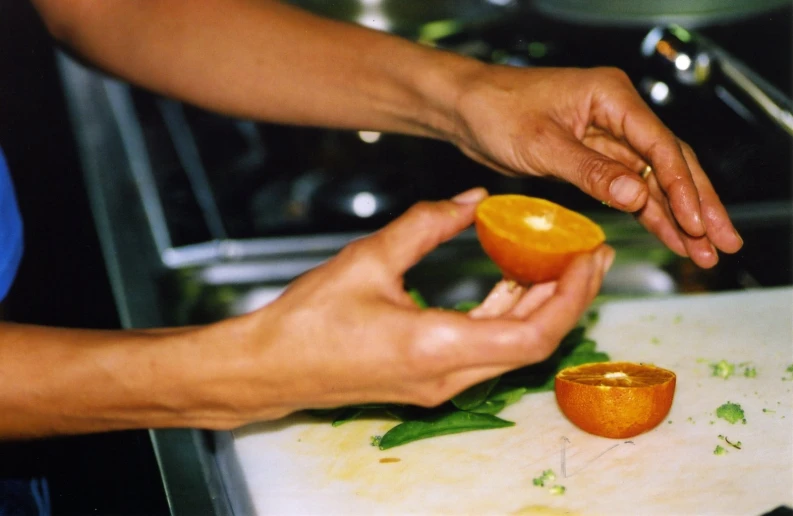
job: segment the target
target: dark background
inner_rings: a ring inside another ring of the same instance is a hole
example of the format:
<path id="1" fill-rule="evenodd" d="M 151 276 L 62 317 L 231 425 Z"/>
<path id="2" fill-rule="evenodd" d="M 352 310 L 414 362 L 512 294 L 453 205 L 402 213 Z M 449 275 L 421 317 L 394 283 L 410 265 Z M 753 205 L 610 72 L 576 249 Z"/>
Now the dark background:
<path id="1" fill-rule="evenodd" d="M 21 270 L 5 306 L 5 317 L 13 321 L 66 327 L 115 328 L 120 327 L 91 215 L 53 57 L 53 42 L 28 2 L 17 0 L 0 0 L 0 145 L 5 151 L 16 186 L 25 226 L 26 248 Z M 167 514 L 167 507 L 147 431 L 136 431 L 0 444 L 0 477 L 46 476 L 50 484 L 54 514 Z M 779 271 L 778 263 L 764 268 L 763 263 L 770 256 L 783 256 L 782 260 L 789 265 L 790 242 L 776 237 L 756 237 L 755 243 L 747 240 L 746 251 L 734 259 L 761 263 L 754 269 L 770 272 Z M 791 53 L 787 34 L 775 34 L 761 30 L 767 37 L 785 44 L 779 52 Z M 782 281 L 772 277 L 769 282 L 788 283 L 789 266 Z M 732 186 L 744 193 L 733 181 L 725 182 L 723 191 Z"/>
<path id="2" fill-rule="evenodd" d="M 25 253 L 19 275 L 6 302 L 5 317 L 12 321 L 67 327 L 119 328 L 118 321 L 84 187 L 53 58 L 53 42 L 28 1 L 0 0 L 0 145 L 6 154 L 15 184 L 25 227 Z M 147 431 L 124 432 L 0 444 L 0 477 L 46 476 L 49 481 L 53 514 L 140 514 L 155 515 L 168 513 L 155 460 Z"/>

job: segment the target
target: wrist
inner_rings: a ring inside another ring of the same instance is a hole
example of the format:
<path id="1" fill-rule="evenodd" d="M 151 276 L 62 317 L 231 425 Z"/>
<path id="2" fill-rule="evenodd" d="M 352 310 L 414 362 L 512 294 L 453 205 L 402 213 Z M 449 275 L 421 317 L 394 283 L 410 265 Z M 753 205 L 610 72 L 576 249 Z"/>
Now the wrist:
<path id="1" fill-rule="evenodd" d="M 420 123 L 428 132 L 427 136 L 443 139 L 455 143 L 459 141 L 463 133 L 458 108 L 459 100 L 464 94 L 471 81 L 480 74 L 487 65 L 477 60 L 449 52 L 427 49 L 428 57 L 423 65 L 416 68 L 421 71 L 415 74 L 416 88 L 423 100 L 424 108 L 419 111 Z"/>
<path id="2" fill-rule="evenodd" d="M 268 326 L 267 308 L 262 308 L 255 313 L 229 319 L 213 324 L 192 329 L 188 333 L 175 336 L 171 346 L 178 358 L 171 361 L 176 369 L 172 372 L 180 378 L 179 387 L 167 393 L 175 405 L 183 422 L 180 426 L 219 429 L 230 429 L 259 420 L 275 419 L 286 415 L 292 411 L 284 401 L 282 380 L 273 364 L 278 364 L 279 360 L 272 356 L 272 336 L 276 331 Z"/>

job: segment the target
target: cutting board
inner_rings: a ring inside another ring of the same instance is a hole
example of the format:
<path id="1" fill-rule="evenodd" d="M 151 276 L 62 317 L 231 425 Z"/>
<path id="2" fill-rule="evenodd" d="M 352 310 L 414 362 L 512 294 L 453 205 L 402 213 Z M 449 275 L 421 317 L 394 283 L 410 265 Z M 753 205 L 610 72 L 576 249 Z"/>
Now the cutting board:
<path id="1" fill-rule="evenodd" d="M 759 515 L 782 505 L 793 506 L 793 375 L 784 370 L 793 363 L 793 288 L 781 288 L 610 302 L 604 305 L 590 334 L 613 359 L 653 363 L 677 372 L 676 398 L 666 421 L 652 431 L 625 441 L 590 436 L 570 424 L 558 410 L 553 393 L 528 395 L 499 415 L 516 423 L 515 427 L 439 437 L 384 451 L 370 445 L 370 436 L 381 435 L 395 423 L 387 420 L 358 421 L 337 427 L 299 414 L 277 422 L 255 424 L 218 437 L 218 457 L 223 466 L 224 482 L 238 514 L 526 514 Z M 724 359 L 734 363 L 751 363 L 758 371 L 754 378 L 744 377 L 740 366 L 728 380 L 713 376 L 710 364 Z M 746 423 L 731 424 L 715 416 L 715 409 L 727 401 L 739 403 L 745 411 Z M 560 495 L 533 484 L 532 479 L 551 468 L 566 492 Z M 719 436 L 741 443 L 741 450 L 727 445 Z M 723 455 L 713 454 L 717 444 L 729 450 Z"/>

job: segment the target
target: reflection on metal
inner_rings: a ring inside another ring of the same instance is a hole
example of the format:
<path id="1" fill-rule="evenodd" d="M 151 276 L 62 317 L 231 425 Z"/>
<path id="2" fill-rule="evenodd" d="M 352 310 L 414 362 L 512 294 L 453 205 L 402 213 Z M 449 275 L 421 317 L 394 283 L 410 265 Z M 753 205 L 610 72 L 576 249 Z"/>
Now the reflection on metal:
<path id="1" fill-rule="evenodd" d="M 550 17 L 571 22 L 595 26 L 622 27 L 626 26 L 645 27 L 662 24 L 677 24 L 693 27 L 742 19 L 789 5 L 789 0 L 605 0 L 532 0 L 531 5 L 540 12 Z"/>
<path id="2" fill-rule="evenodd" d="M 166 127 L 175 147 L 180 162 L 184 170 L 196 199 L 201 209 L 202 214 L 213 238 L 218 239 L 227 239 L 227 234 L 204 167 L 197 145 L 185 116 L 183 104 L 169 99 L 159 99 L 158 104 Z"/>
<path id="3" fill-rule="evenodd" d="M 718 97 L 745 119 L 752 120 L 753 116 L 746 113 L 752 108 L 782 130 L 793 136 L 793 100 L 716 44 L 697 33 L 674 25 L 666 27 L 657 27 L 648 32 L 641 45 L 641 52 L 644 57 L 659 65 L 663 72 L 665 68 L 668 75 L 678 83 L 685 86 L 712 87 Z M 651 98 L 656 99 L 650 90 Z"/>
<path id="4" fill-rule="evenodd" d="M 128 84 L 108 78 L 103 78 L 101 83 L 106 93 L 106 97 L 116 122 L 129 165 L 137 187 L 146 216 L 150 225 L 155 243 L 160 254 L 172 247 L 171 239 L 162 207 L 162 203 L 157 190 L 151 168 L 148 151 L 141 126 L 137 120 Z"/>
<path id="5" fill-rule="evenodd" d="M 773 94 L 770 89 L 770 85 L 764 84 L 755 75 L 754 79 L 750 77 L 751 72 L 747 70 L 742 70 L 739 64 L 725 57 L 720 60 L 722 72 L 728 77 L 746 93 L 762 110 L 766 114 L 790 135 L 793 135 L 793 114 L 790 102 L 784 107 L 781 101 L 775 101 L 772 97 Z M 781 97 L 781 93 L 774 96 Z"/>
<path id="6" fill-rule="evenodd" d="M 375 143 L 379 141 L 382 135 L 382 133 L 375 131 L 359 131 L 358 134 L 360 140 L 366 143 Z"/>
<path id="7" fill-rule="evenodd" d="M 653 81 L 647 88 L 649 96 L 654 103 L 660 105 L 666 105 L 670 100 L 670 90 L 668 85 L 662 81 Z"/>
<path id="8" fill-rule="evenodd" d="M 377 212 L 378 208 L 377 198 L 370 192 L 360 192 L 355 194 L 352 200 L 352 210 L 354 214 L 362 218 L 369 218 Z"/>

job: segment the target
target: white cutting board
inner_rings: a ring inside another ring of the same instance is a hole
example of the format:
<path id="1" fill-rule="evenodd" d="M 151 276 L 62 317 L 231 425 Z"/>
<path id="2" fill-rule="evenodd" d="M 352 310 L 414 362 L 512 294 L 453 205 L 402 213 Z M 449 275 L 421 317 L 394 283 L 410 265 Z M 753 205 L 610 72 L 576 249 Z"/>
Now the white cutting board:
<path id="1" fill-rule="evenodd" d="M 678 374 L 676 397 L 667 421 L 652 431 L 626 442 L 587 435 L 570 424 L 558 411 L 553 393 L 529 395 L 499 415 L 517 423 L 514 427 L 439 437 L 384 451 L 369 445 L 371 435 L 382 435 L 394 422 L 381 420 L 353 422 L 336 428 L 299 414 L 278 422 L 256 424 L 234 431 L 231 438 L 219 439 L 219 460 L 225 465 L 224 481 L 238 513 L 273 514 L 558 514 L 759 515 L 781 505 L 793 506 L 793 382 L 784 370 L 793 363 L 793 288 L 782 288 L 606 303 L 601 309 L 599 320 L 590 334 L 613 359 L 655 363 Z M 758 372 L 754 379 L 737 374 L 726 380 L 712 376 L 709 364 L 724 359 L 734 363 L 751 362 Z M 715 408 L 728 401 L 741 404 L 748 423 L 732 425 L 714 416 Z M 567 492 L 557 496 L 533 484 L 531 479 L 552 468 Z M 730 448 L 718 436 L 742 442 L 742 450 Z M 725 455 L 713 455 L 719 443 L 730 451 Z"/>

